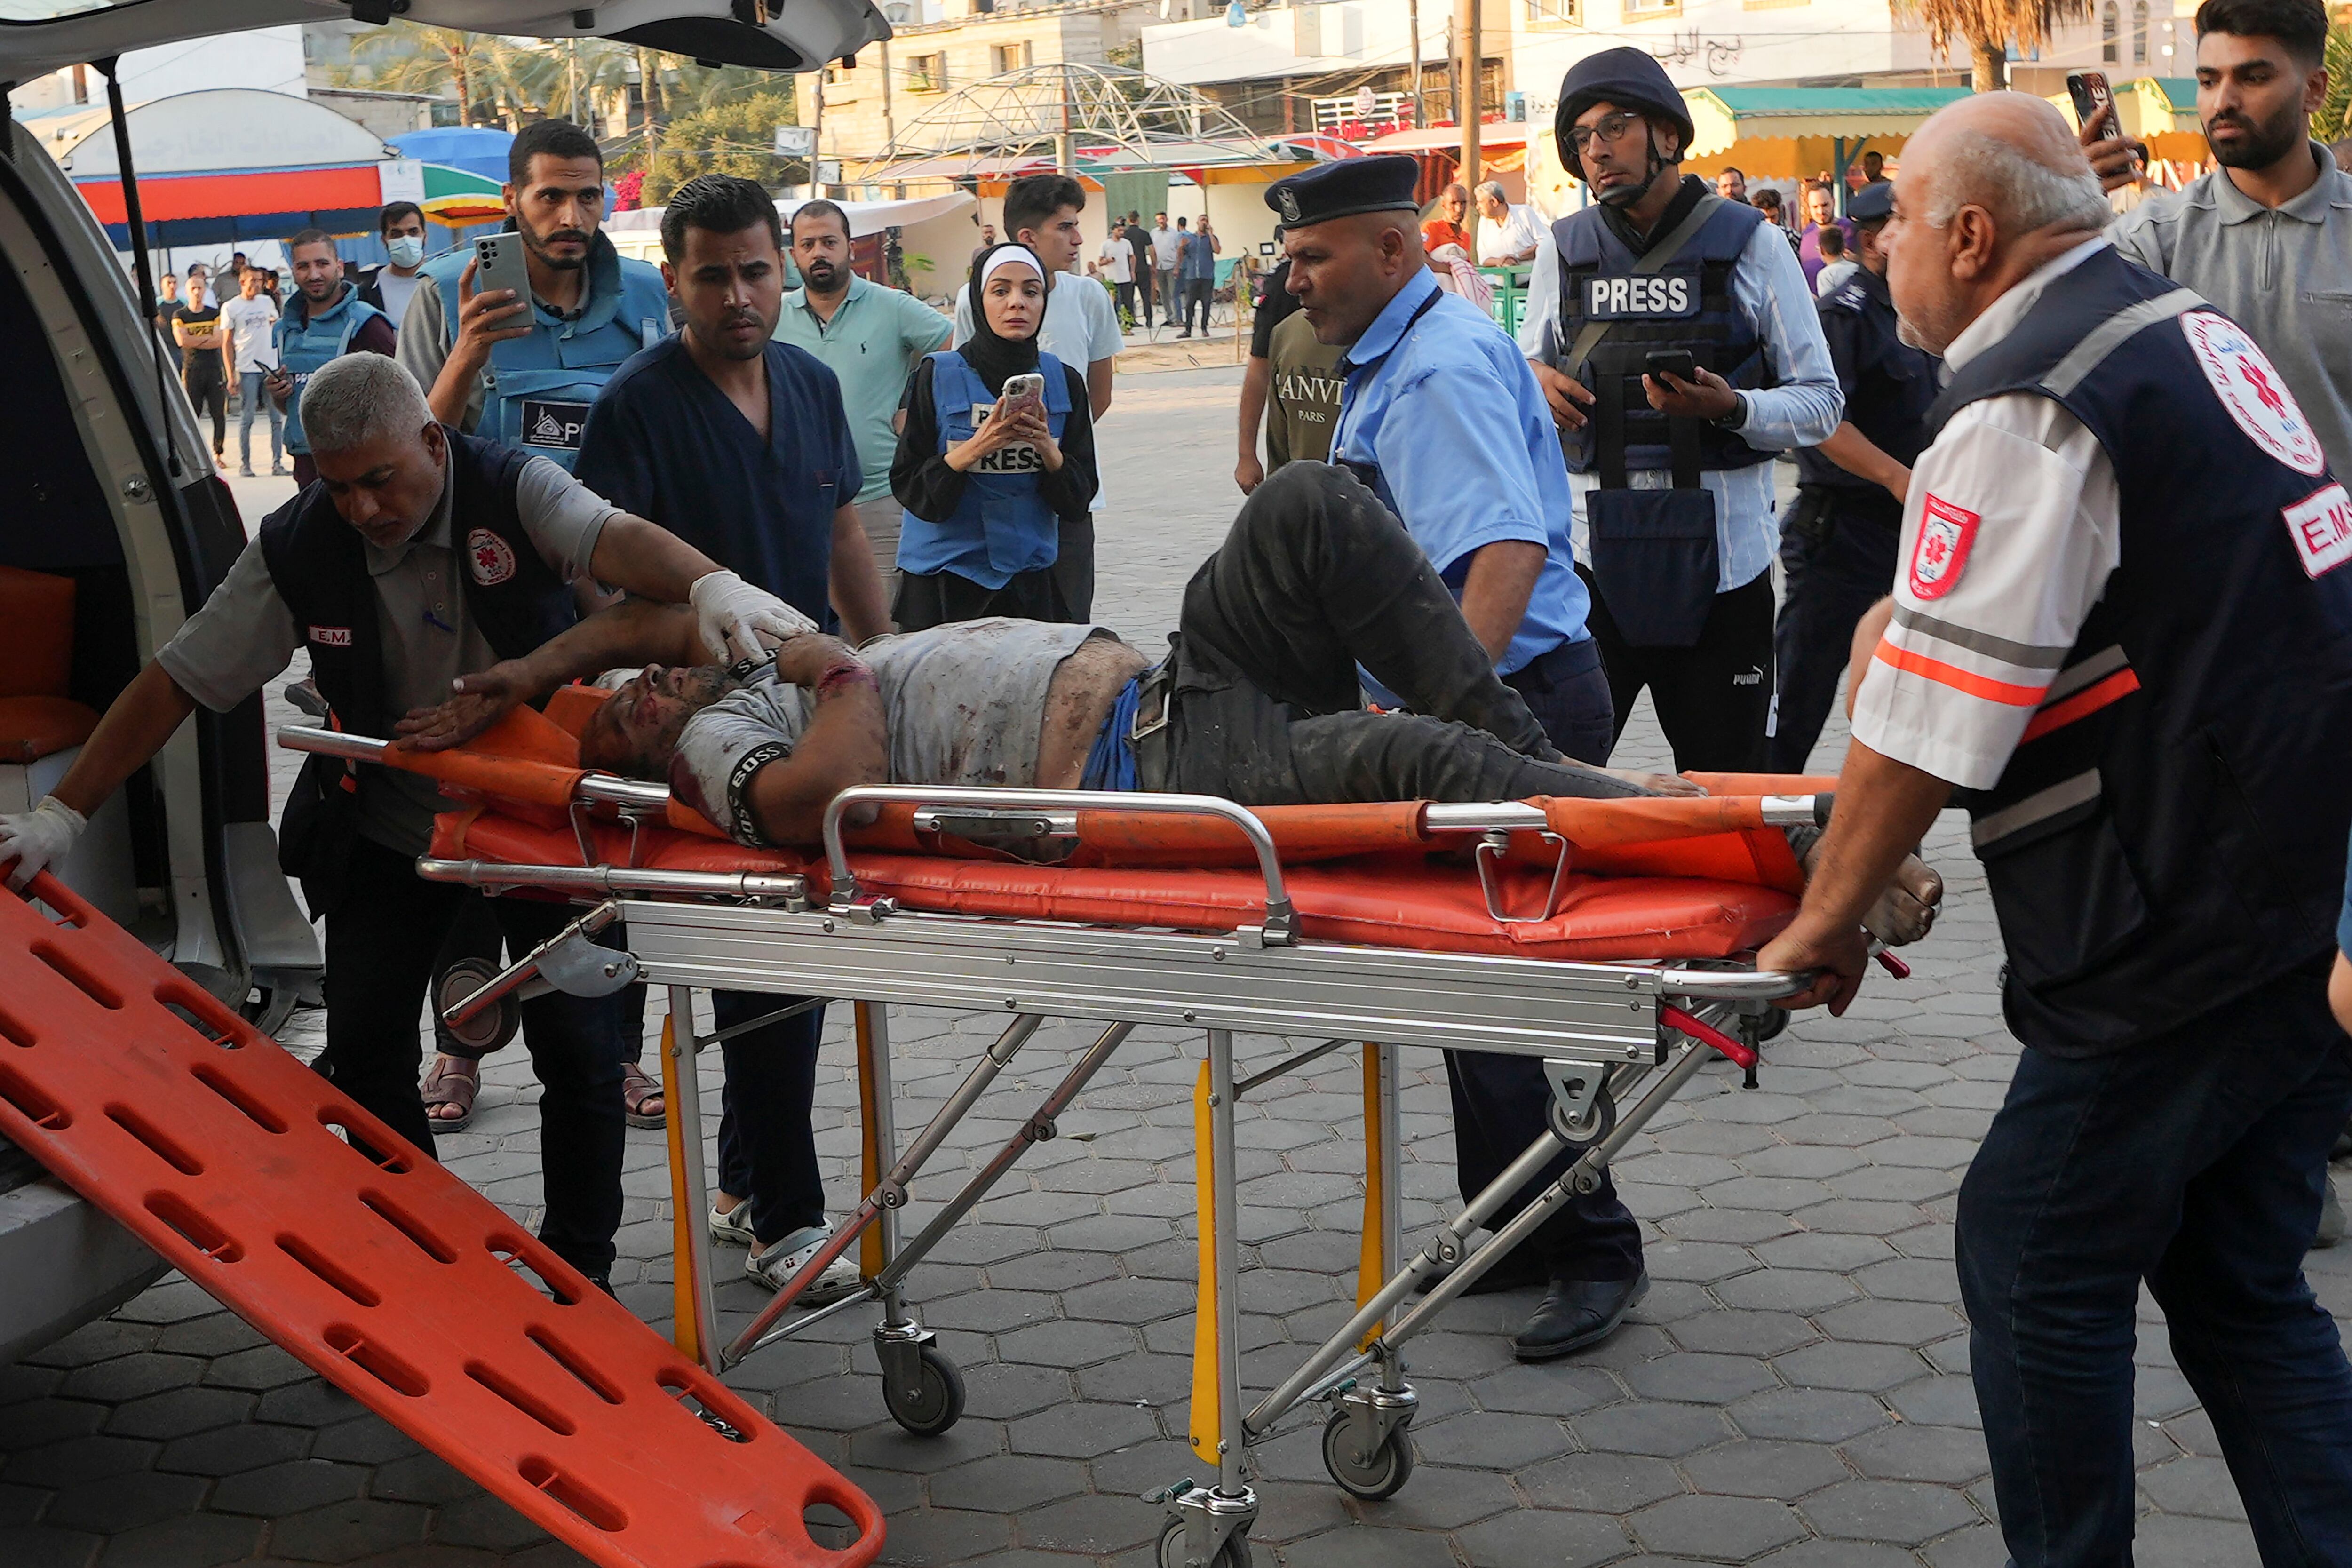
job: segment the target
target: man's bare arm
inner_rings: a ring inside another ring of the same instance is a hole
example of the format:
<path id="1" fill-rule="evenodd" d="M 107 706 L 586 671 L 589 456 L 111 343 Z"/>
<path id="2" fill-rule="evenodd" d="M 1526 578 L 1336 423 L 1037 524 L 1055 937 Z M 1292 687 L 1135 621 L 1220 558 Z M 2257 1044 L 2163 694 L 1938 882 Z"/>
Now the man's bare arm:
<path id="1" fill-rule="evenodd" d="M 884 713 L 874 673 L 837 639 L 811 635 L 793 639 L 778 651 L 777 675 L 809 691 L 814 703 L 811 719 L 790 755 L 760 768 L 744 790 L 743 802 L 759 834 L 772 844 L 811 844 L 820 840 L 824 807 L 845 788 L 888 782 L 888 761 Z"/>
<path id="2" fill-rule="evenodd" d="M 1235 479 L 1244 495 L 1252 493 L 1266 474 L 1258 454 L 1258 440 L 1267 405 L 1271 378 L 1271 360 L 1253 355 L 1247 361 L 1240 395 L 1238 425 L 1239 451 Z"/>
<path id="3" fill-rule="evenodd" d="M 1793 923 L 1761 952 L 1757 962 L 1759 970 L 1822 971 L 1821 978 L 1807 991 L 1781 1005 L 1792 1008 L 1827 1004 L 1841 1015 L 1857 992 L 1868 958 L 1867 939 L 1860 923 L 1948 800 L 1953 784 L 1851 742 L 1838 786 L 1834 814 L 1812 861 L 1803 902 Z"/>
<path id="4" fill-rule="evenodd" d="M 1517 633 L 1548 555 L 1545 546 L 1524 541 L 1500 541 L 1482 547 L 1472 555 L 1460 600 L 1461 610 L 1472 631 L 1492 658 L 1499 660 Z"/>
<path id="5" fill-rule="evenodd" d="M 874 552 L 855 502 L 837 507 L 834 521 L 829 571 L 829 599 L 853 647 L 890 631 L 892 624 Z"/>
<path id="6" fill-rule="evenodd" d="M 518 705 L 541 700 L 565 683 L 614 668 L 649 664 L 697 665 L 706 661 L 691 606 L 631 599 L 583 619 L 525 656 L 456 679 L 452 697 L 436 708 L 415 710 L 394 724 L 399 745 L 435 752 L 458 745 L 486 731 Z"/>
<path id="7" fill-rule="evenodd" d="M 1115 358 L 1107 358 L 1090 362 L 1086 370 L 1086 380 L 1092 419 L 1098 422 L 1111 406 L 1115 372 Z"/>
<path id="8" fill-rule="evenodd" d="M 1906 499 L 1911 471 L 1879 447 L 1850 421 L 1842 421 L 1829 439 L 1822 442 L 1816 450 L 1841 468 L 1886 489 L 1898 502 Z"/>
<path id="9" fill-rule="evenodd" d="M 161 664 L 151 660 L 110 705 L 61 780 L 50 793 L 62 804 L 88 817 L 134 773 L 148 763 L 198 705 L 195 700 L 175 682 Z"/>

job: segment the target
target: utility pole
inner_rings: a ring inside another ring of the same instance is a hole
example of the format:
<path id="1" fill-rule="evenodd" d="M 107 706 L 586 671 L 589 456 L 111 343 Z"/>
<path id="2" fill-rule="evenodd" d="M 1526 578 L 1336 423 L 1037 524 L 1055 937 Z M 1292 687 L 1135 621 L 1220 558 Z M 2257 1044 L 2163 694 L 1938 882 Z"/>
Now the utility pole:
<path id="1" fill-rule="evenodd" d="M 1419 0 L 1408 0 L 1408 19 L 1411 37 L 1410 86 L 1413 108 L 1413 129 L 1419 129 L 1425 125 L 1427 119 L 1423 68 L 1423 43 L 1420 24 Z"/>
<path id="2" fill-rule="evenodd" d="M 1056 139 L 1056 166 L 1059 173 L 1068 174 L 1075 174 L 1072 121 L 1071 85 L 1068 64 L 1065 61 L 1059 68 L 1060 81 L 1059 130 Z"/>
<path id="3" fill-rule="evenodd" d="M 1455 49 L 1453 68 L 1456 117 L 1461 129 L 1459 181 L 1465 185 L 1475 184 L 1480 174 L 1482 90 L 1482 51 L 1480 0 L 1455 0 Z"/>
<path id="4" fill-rule="evenodd" d="M 583 124 L 579 110 L 578 55 L 577 37 L 568 40 L 566 76 L 568 112 L 567 117 L 574 125 Z"/>
<path id="5" fill-rule="evenodd" d="M 813 74 L 814 89 L 811 153 L 810 158 L 810 195 L 812 198 L 822 196 L 824 193 L 818 180 L 820 163 L 822 157 L 822 129 L 824 115 L 825 67 L 822 66 Z"/>

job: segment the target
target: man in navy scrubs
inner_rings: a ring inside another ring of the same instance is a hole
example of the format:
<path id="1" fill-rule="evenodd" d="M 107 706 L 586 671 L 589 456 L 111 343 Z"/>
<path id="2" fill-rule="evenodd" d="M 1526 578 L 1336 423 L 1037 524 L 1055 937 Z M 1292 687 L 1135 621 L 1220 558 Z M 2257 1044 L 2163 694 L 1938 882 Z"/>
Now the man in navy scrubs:
<path id="1" fill-rule="evenodd" d="M 682 331 L 633 356 L 606 384 L 589 413 L 576 473 L 586 487 L 641 516 L 663 521 L 704 552 L 822 625 L 829 605 L 852 645 L 890 629 L 879 575 L 856 509 L 861 469 L 835 373 L 804 351 L 772 340 L 785 288 L 782 227 L 772 198 L 751 180 L 708 174 L 686 183 L 669 198 L 662 226 L 665 280 L 685 316 Z M 829 1235 L 810 1120 L 823 1011 L 820 1007 L 727 1040 L 719 1204 L 710 1218 L 715 1236 L 751 1247 L 746 1273 L 772 1289 L 792 1277 Z M 719 992 L 714 1000 L 720 1028 L 752 1021 L 788 1004 L 778 997 Z"/>

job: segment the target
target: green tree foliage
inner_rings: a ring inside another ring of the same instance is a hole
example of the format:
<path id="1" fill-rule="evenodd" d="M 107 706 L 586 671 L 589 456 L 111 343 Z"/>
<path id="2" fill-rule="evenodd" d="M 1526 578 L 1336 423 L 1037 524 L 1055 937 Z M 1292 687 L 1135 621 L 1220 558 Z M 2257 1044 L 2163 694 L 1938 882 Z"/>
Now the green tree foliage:
<path id="1" fill-rule="evenodd" d="M 644 187 L 643 199 L 646 205 L 661 205 L 679 184 L 704 173 L 722 173 L 749 178 L 772 188 L 806 176 L 803 163 L 777 157 L 772 151 L 774 127 L 793 121 L 793 100 L 784 92 L 764 91 L 707 110 L 680 115 L 662 128 Z"/>
<path id="2" fill-rule="evenodd" d="M 2327 92 L 2318 113 L 2314 117 L 2312 133 L 2321 142 L 2334 144 L 2352 138 L 2352 22 L 2338 22 L 2330 29 L 2324 59 L 2329 73 Z"/>

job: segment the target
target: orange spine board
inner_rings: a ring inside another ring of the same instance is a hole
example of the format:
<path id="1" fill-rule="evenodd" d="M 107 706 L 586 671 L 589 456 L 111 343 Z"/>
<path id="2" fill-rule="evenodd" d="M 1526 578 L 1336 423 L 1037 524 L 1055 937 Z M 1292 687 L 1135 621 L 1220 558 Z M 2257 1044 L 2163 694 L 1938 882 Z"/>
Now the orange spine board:
<path id="1" fill-rule="evenodd" d="M 52 921 L 18 897 L 0 892 L 0 1131 L 288 1351 L 588 1558 L 610 1568 L 696 1568 L 717 1562 L 777 1568 L 860 1568 L 882 1550 L 882 1516 L 871 1500 L 588 1282 L 490 1204 L 45 874 L 31 890 L 64 918 Z M 816 1545 L 803 1518 L 817 1504 L 846 1512 L 861 1533 L 846 1550 Z"/>

